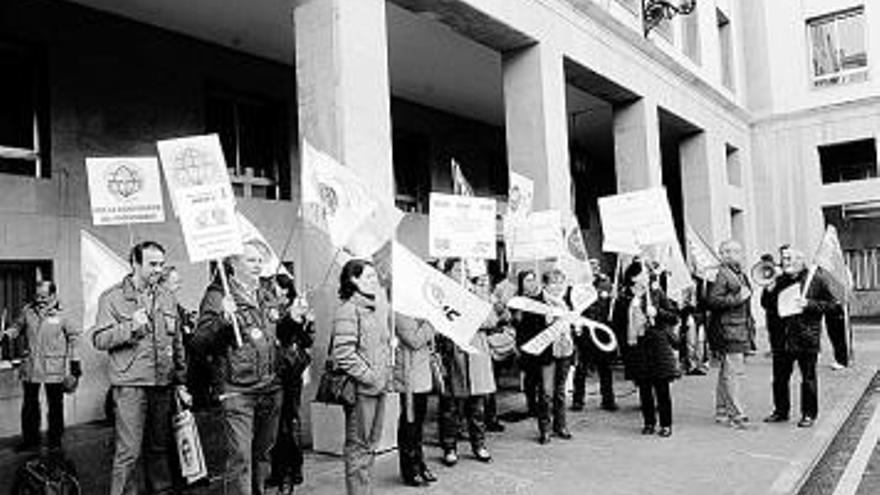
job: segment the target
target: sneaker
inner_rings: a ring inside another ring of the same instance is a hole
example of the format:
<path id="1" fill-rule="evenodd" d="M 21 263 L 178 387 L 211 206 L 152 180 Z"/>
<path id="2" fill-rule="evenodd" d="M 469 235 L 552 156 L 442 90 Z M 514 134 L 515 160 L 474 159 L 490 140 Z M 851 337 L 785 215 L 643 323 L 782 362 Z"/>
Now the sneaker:
<path id="1" fill-rule="evenodd" d="M 658 432 L 658 436 L 665 438 L 671 437 L 672 435 L 672 428 L 670 427 L 661 427 Z"/>
<path id="2" fill-rule="evenodd" d="M 779 414 L 775 412 L 770 415 L 764 418 L 762 422 L 769 423 L 778 423 L 787 422 L 790 418 L 786 415 Z"/>
<path id="3" fill-rule="evenodd" d="M 835 361 L 836 362 L 833 362 L 829 365 L 832 370 L 837 371 L 843 370 L 846 369 L 846 366 Z"/>
<path id="4" fill-rule="evenodd" d="M 481 446 L 473 449 L 473 454 L 476 459 L 481 462 L 488 463 L 492 461 L 492 456 L 488 450 L 485 446 Z"/>
<path id="5" fill-rule="evenodd" d="M 800 428 L 809 428 L 813 426 L 815 421 L 814 418 L 809 417 L 805 415 L 796 425 Z"/>
<path id="6" fill-rule="evenodd" d="M 442 461 L 445 465 L 450 467 L 455 465 L 458 461 L 458 456 L 456 450 L 448 450 L 444 452 Z"/>

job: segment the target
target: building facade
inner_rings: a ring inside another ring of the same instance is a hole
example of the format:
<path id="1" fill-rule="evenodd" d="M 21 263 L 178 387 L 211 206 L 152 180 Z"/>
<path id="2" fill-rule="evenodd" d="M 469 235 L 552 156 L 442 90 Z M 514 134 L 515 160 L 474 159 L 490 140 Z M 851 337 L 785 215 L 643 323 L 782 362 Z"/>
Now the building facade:
<path id="1" fill-rule="evenodd" d="M 577 213 L 591 254 L 602 251 L 596 199 L 604 195 L 665 185 L 680 234 L 688 222 L 712 245 L 732 236 L 745 244 L 751 261 L 781 242 L 794 242 L 809 250 L 821 235 L 823 218 L 842 220 L 880 191 L 868 179 L 822 185 L 821 148 L 838 143 L 871 139 L 877 84 L 855 59 L 824 61 L 812 77 L 807 41 L 816 18 L 858 11 L 867 26 L 876 10 L 864 3 L 806 1 L 803 12 L 760 0 L 698 0 L 693 13 L 663 21 L 645 37 L 641 0 L 270 0 L 233 1 L 114 0 L 11 0 L 0 5 L 0 72 L 0 116 L 0 301 L 13 315 L 39 277 L 57 280 L 62 301 L 77 322 L 83 313 L 78 232 L 86 228 L 123 256 L 132 240 L 155 239 L 169 247 L 169 261 L 180 268 L 185 281 L 183 303 L 194 308 L 207 281 L 208 267 L 188 264 L 176 220 L 129 229 L 91 226 L 84 158 L 95 156 L 156 156 L 155 140 L 212 132 L 220 134 L 241 211 L 292 261 L 319 314 L 318 350 L 325 346 L 335 290 L 327 269 L 335 255 L 325 238 L 299 220 L 299 147 L 305 141 L 335 157 L 364 177 L 379 196 L 408 212 L 397 236 L 416 251 L 427 255 L 427 197 L 430 191 L 452 191 L 449 162 L 457 160 L 478 195 L 506 199 L 508 170 L 535 180 L 535 209 L 556 208 Z M 87 336 L 83 345 L 86 378 L 67 408 L 71 423 L 99 418 L 106 382 L 102 357 L 92 350 Z M 21 390 L 7 365 L 0 372 L 0 437 L 17 433 Z M 789 61 L 804 60 L 799 81 Z M 854 242 L 871 242 L 868 234 L 852 234 Z M 832 20 L 838 35 L 848 19 Z"/>

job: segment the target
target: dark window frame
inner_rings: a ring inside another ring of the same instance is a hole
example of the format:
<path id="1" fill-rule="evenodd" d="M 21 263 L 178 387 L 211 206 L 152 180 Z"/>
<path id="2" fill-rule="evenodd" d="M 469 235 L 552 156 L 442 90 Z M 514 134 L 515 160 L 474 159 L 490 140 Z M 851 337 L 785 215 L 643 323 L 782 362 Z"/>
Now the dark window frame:
<path id="1" fill-rule="evenodd" d="M 823 184 L 829 184 L 842 183 L 861 180 L 876 179 L 880 173 L 877 158 L 877 143 L 874 137 L 863 138 L 819 145 L 817 149 L 819 160 L 821 179 Z M 836 152 L 835 156 L 828 156 L 832 152 Z M 859 173 L 858 167 L 862 167 L 861 171 L 866 173 Z M 839 159 L 832 163 L 835 157 Z"/>

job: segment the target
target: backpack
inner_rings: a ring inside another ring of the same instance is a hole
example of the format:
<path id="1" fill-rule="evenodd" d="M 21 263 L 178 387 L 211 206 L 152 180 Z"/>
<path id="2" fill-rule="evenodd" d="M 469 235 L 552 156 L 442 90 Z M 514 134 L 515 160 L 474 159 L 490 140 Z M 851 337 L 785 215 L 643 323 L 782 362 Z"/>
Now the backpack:
<path id="1" fill-rule="evenodd" d="M 12 495 L 81 495 L 81 491 L 74 467 L 70 462 L 60 458 L 40 456 L 26 462 L 17 470 Z"/>

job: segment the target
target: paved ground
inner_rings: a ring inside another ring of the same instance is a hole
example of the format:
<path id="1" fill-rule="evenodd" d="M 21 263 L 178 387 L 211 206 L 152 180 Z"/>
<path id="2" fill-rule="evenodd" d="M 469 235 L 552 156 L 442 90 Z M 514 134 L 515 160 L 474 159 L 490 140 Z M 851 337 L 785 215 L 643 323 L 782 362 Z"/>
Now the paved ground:
<path id="1" fill-rule="evenodd" d="M 614 414 L 598 410 L 596 395 L 592 395 L 586 412 L 571 413 L 571 428 L 576 437 L 570 441 L 556 440 L 548 446 L 537 445 L 534 421 L 509 423 L 506 433 L 492 434 L 488 443 L 496 460 L 487 466 L 468 458 L 466 444 L 462 442 L 462 461 L 452 469 L 439 464 L 440 449 L 428 447 L 430 462 L 441 481 L 423 492 L 442 494 L 642 494 L 681 494 L 744 495 L 793 493 L 852 410 L 880 363 L 880 326 L 860 326 L 856 335 L 858 354 L 854 368 L 832 373 L 823 355 L 820 373 L 820 417 L 814 429 L 797 429 L 794 424 L 766 425 L 759 421 L 770 409 L 770 363 L 767 357 L 761 355 L 750 358 L 745 395 L 746 408 L 756 423 L 752 430 L 738 431 L 713 423 L 713 394 L 716 370 L 706 377 L 686 377 L 673 384 L 674 434 L 670 440 L 639 435 L 641 421 L 631 384 L 620 381 L 616 384 L 622 409 Z M 112 429 L 98 424 L 71 429 L 67 442 L 70 456 L 80 470 L 85 495 L 107 493 Z M 306 462 L 306 483 L 296 493 L 311 494 L 343 494 L 342 459 L 324 455 L 310 455 Z M 377 462 L 377 493 L 391 494 L 418 491 L 398 483 L 396 452 L 381 455 Z M 0 495 L 7 493 L 11 473 L 24 458 L 12 453 L 8 443 L 0 443 Z M 505 397 L 502 409 L 522 409 L 518 396 Z M 218 431 L 202 426 L 204 441 L 219 441 Z M 876 453 L 869 466 L 880 472 L 880 453 Z M 197 493 L 219 493 L 215 486 Z M 219 458 L 209 459 L 210 465 L 219 466 Z M 793 386 L 794 401 L 797 405 L 797 386 Z"/>

